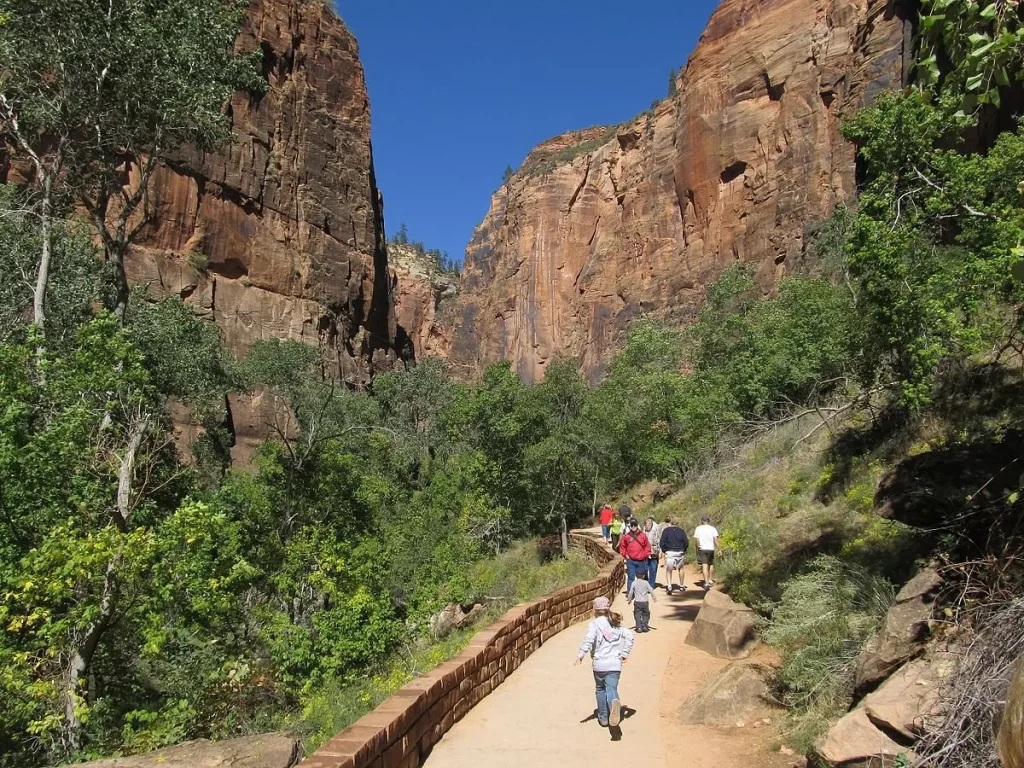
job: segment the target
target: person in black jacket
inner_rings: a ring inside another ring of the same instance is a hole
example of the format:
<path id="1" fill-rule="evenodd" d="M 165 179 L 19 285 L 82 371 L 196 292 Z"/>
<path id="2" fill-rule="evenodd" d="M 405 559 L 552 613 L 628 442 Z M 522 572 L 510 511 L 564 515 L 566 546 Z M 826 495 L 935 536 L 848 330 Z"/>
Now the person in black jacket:
<path id="1" fill-rule="evenodd" d="M 671 518 L 667 518 L 661 529 L 659 546 L 665 560 L 666 580 L 665 589 L 671 595 L 677 587 L 685 593 L 684 573 L 683 569 L 685 552 L 688 547 L 688 537 L 684 530 L 676 525 Z M 673 576 L 676 577 L 677 585 L 672 584 Z"/>

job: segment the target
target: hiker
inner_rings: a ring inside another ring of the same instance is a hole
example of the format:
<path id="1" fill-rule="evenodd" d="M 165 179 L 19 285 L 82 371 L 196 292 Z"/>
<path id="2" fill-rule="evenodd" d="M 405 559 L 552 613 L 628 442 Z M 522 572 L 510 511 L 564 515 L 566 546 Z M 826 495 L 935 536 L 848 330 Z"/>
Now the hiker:
<path id="1" fill-rule="evenodd" d="M 624 529 L 625 525 L 624 521 L 618 516 L 614 516 L 609 527 L 610 533 L 610 541 L 613 550 L 618 551 L 620 539 Z"/>
<path id="2" fill-rule="evenodd" d="M 624 504 L 619 507 L 618 515 L 623 523 L 623 532 L 628 528 L 628 524 L 633 515 L 631 508 L 628 505 Z"/>
<path id="3" fill-rule="evenodd" d="M 641 571 L 637 573 L 637 577 L 630 588 L 627 597 L 627 603 L 633 603 L 636 629 L 637 633 L 645 633 L 649 631 L 650 609 L 650 600 L 656 600 L 653 590 L 653 586 L 647 581 L 647 575 Z"/>
<path id="4" fill-rule="evenodd" d="M 634 518 L 629 521 L 629 528 L 623 535 L 619 543 L 619 552 L 626 559 L 627 575 L 626 594 L 628 592 L 639 572 L 648 573 L 648 561 L 651 551 L 651 545 L 646 535 L 640 530 L 638 521 Z"/>
<path id="5" fill-rule="evenodd" d="M 660 528 L 653 517 L 647 517 L 645 523 L 644 531 L 651 546 L 651 554 L 648 559 L 648 576 L 647 580 L 652 590 L 656 587 L 656 580 L 660 557 Z"/>
<path id="6" fill-rule="evenodd" d="M 659 546 L 665 560 L 666 578 L 667 582 L 665 589 L 671 595 L 677 587 L 685 593 L 684 572 L 684 558 L 688 545 L 688 537 L 683 529 L 673 523 L 673 519 L 669 516 L 661 528 Z M 675 576 L 677 584 L 672 584 L 673 576 Z"/>
<path id="7" fill-rule="evenodd" d="M 697 543 L 697 562 L 701 567 L 704 579 L 704 591 L 710 590 L 714 583 L 714 560 L 716 552 L 720 553 L 719 538 L 719 533 L 715 527 L 711 525 L 711 518 L 705 514 L 701 519 L 701 524 L 694 530 L 694 538 Z"/>
<path id="8" fill-rule="evenodd" d="M 591 653 L 596 693 L 598 721 L 602 727 L 617 727 L 621 721 L 621 704 L 618 692 L 618 685 L 623 664 L 627 661 L 634 643 L 634 633 L 621 625 L 622 615 L 612 611 L 610 599 L 602 596 L 595 599 L 593 604 L 594 618 L 590 623 L 574 664 L 580 665 L 585 655 Z"/>
<path id="9" fill-rule="evenodd" d="M 606 542 L 610 542 L 611 540 L 610 528 L 614 514 L 613 510 L 609 504 L 605 504 L 600 513 L 600 521 L 602 533 L 602 536 Z"/>

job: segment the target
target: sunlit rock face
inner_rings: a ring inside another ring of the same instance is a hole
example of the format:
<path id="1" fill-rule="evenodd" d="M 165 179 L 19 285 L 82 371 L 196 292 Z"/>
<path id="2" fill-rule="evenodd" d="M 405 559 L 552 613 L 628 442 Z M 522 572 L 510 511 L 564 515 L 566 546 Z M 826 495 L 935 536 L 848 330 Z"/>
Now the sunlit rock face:
<path id="1" fill-rule="evenodd" d="M 685 70 L 677 77 L 676 94 L 627 124 L 564 134 L 535 148 L 511 181 L 494 193 L 489 211 L 468 247 L 461 295 L 453 307 L 449 354 L 454 362 L 473 371 L 499 359 L 510 359 L 525 380 L 541 379 L 547 364 L 559 355 L 578 357 L 589 378 L 596 379 L 636 318 L 653 317 L 682 325 L 693 320 L 703 302 L 706 287 L 732 261 L 756 263 L 759 286 L 767 292 L 803 254 L 805 226 L 829 215 L 837 203 L 853 198 L 855 186 L 855 149 L 840 136 L 840 122 L 881 92 L 901 86 L 910 29 L 899 3 L 892 0 L 724 0 L 712 17 Z"/>
<path id="2" fill-rule="evenodd" d="M 395 325 L 380 198 L 375 182 L 370 137 L 369 103 L 356 40 L 326 3 L 307 0 L 254 0 L 237 46 L 243 50 L 261 49 L 269 88 L 262 97 L 237 93 L 228 105 L 234 140 L 214 155 L 187 150 L 174 157 L 160 171 L 154 187 L 155 216 L 130 256 L 128 268 L 132 283 L 149 285 L 152 296 L 180 295 L 221 327 L 227 346 L 240 355 L 257 339 L 291 338 L 323 347 L 332 373 L 350 384 L 365 384 L 374 367 L 393 356 Z"/>

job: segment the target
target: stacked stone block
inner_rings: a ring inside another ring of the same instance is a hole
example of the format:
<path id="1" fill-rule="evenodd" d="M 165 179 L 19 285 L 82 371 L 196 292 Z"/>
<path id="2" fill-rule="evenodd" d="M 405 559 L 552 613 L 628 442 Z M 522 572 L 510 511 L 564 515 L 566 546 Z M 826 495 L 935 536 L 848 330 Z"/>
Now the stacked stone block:
<path id="1" fill-rule="evenodd" d="M 528 657 L 553 635 L 590 615 L 593 600 L 599 596 L 613 597 L 625 582 L 623 562 L 604 543 L 585 534 L 569 534 L 570 547 L 581 549 L 603 565 L 597 577 L 590 581 L 562 589 L 537 600 L 511 609 L 497 621 L 476 634 L 460 654 L 411 682 L 353 725 L 339 733 L 300 764 L 305 768 L 418 768 L 426 759 L 433 747 L 452 726 L 519 667 Z M 556 537 L 541 544 L 558 544 Z"/>

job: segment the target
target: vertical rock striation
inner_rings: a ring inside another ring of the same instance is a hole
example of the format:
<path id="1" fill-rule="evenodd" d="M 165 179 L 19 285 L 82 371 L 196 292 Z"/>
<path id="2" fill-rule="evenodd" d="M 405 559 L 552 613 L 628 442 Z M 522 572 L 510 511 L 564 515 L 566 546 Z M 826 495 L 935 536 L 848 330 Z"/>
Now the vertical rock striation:
<path id="1" fill-rule="evenodd" d="M 236 93 L 227 108 L 233 125 L 234 140 L 217 154 L 186 151 L 169 159 L 154 182 L 155 216 L 131 254 L 128 267 L 131 281 L 149 286 L 152 296 L 180 295 L 219 324 L 229 347 L 240 354 L 257 339 L 290 337 L 329 349 L 335 375 L 352 384 L 364 384 L 375 360 L 382 360 L 392 351 L 395 331 L 380 198 L 375 184 L 370 137 L 369 103 L 357 43 L 328 5 L 320 0 L 253 0 L 238 46 L 244 50 L 261 49 L 268 90 L 262 97 Z"/>
<path id="2" fill-rule="evenodd" d="M 354 386 L 366 385 L 373 370 L 388 365 L 394 355 L 395 321 L 384 234 L 382 204 L 375 182 L 371 144 L 369 103 L 357 42 L 324 0 L 252 0 L 245 26 L 236 45 L 242 50 L 261 50 L 268 89 L 261 98 L 238 92 L 227 107 L 233 130 L 233 141 L 216 154 L 185 151 L 169 159 L 153 181 L 154 217 L 131 253 L 127 266 L 131 282 L 148 286 L 152 297 L 179 295 L 220 326 L 227 346 L 238 356 L 258 339 L 287 338 L 319 346 L 325 354 L 326 373 Z M 272 422 L 287 419 L 287 408 L 264 395 L 231 397 L 229 419 L 238 440 L 236 456 L 243 459 L 257 442 L 273 433 Z"/>
<path id="3" fill-rule="evenodd" d="M 569 133 L 536 147 L 510 182 L 494 193 L 490 210 L 467 248 L 462 293 L 453 310 L 450 354 L 454 362 L 476 368 L 506 357 L 528 381 L 542 377 L 546 363 L 559 354 L 579 357 L 590 378 L 596 378 L 634 320 L 643 315 L 681 324 L 693 320 L 702 302 L 705 288 L 731 261 L 755 262 L 760 286 L 767 292 L 803 250 L 805 225 L 830 214 L 837 203 L 852 199 L 855 189 L 855 150 L 840 137 L 840 119 L 871 101 L 880 90 L 900 87 L 909 26 L 897 0 L 723 0 L 678 81 L 676 94 L 626 125 Z"/>

